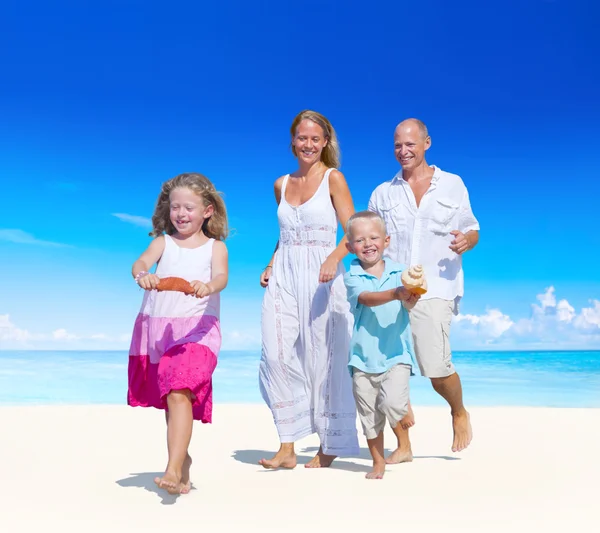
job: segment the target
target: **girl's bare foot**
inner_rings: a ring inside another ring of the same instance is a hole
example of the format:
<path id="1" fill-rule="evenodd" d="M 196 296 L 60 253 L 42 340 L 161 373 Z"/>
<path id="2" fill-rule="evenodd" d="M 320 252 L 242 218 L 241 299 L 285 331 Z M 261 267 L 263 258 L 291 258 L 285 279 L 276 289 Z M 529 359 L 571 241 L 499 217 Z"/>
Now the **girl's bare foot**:
<path id="1" fill-rule="evenodd" d="M 402 428 L 406 430 L 415 425 L 415 421 L 414 414 L 412 407 L 409 403 L 408 411 L 406 415 L 399 422 Z"/>
<path id="2" fill-rule="evenodd" d="M 192 463 L 192 457 L 188 454 L 185 459 L 182 467 L 181 486 L 181 494 L 187 494 L 190 492 L 192 484 L 190 478 L 190 470 Z"/>
<path id="3" fill-rule="evenodd" d="M 297 463 L 297 459 L 293 447 L 282 446 L 272 459 L 260 459 L 258 463 L 266 469 L 272 469 L 283 468 L 292 469 L 296 467 Z"/>
<path id="4" fill-rule="evenodd" d="M 385 461 L 388 464 L 397 464 L 407 462 L 412 462 L 413 458 L 412 449 L 404 450 L 398 448 L 388 456 Z"/>
<path id="5" fill-rule="evenodd" d="M 329 467 L 332 463 L 336 456 L 332 455 L 326 455 L 322 452 L 322 448 L 320 447 L 318 452 L 316 456 L 312 460 L 305 464 L 305 468 L 324 468 Z"/>
<path id="6" fill-rule="evenodd" d="M 366 474 L 366 479 L 383 479 L 383 478 L 385 471 L 385 463 L 375 463 L 374 461 L 372 471 Z"/>
<path id="7" fill-rule="evenodd" d="M 166 490 L 170 494 L 179 494 L 181 491 L 181 477 L 174 472 L 166 471 L 162 478 L 156 477 L 154 481 L 158 487 Z"/>

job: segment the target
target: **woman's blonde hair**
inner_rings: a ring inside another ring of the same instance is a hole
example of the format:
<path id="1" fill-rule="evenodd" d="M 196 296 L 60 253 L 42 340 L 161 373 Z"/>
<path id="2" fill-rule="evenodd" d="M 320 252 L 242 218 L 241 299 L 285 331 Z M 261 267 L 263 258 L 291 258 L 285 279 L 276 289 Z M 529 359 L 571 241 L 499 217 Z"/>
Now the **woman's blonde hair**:
<path id="1" fill-rule="evenodd" d="M 170 192 L 178 188 L 187 188 L 202 198 L 205 206 L 212 205 L 214 210 L 213 214 L 203 222 L 202 231 L 210 238 L 225 240 L 228 234 L 227 214 L 225 204 L 220 194 L 208 178 L 198 173 L 183 173 L 163 183 L 152 218 L 153 231 L 148 235 L 156 237 L 166 233 L 172 236 L 176 231 L 170 219 Z"/>
<path id="2" fill-rule="evenodd" d="M 341 155 L 336 133 L 332 125 L 326 117 L 317 112 L 309 110 L 304 110 L 297 115 L 294 119 L 290 129 L 292 138 L 291 147 L 293 154 L 297 157 L 296 150 L 293 141 L 299 124 L 304 120 L 309 120 L 319 125 L 323 130 L 325 138 L 328 141 L 321 154 L 321 161 L 329 168 L 339 168 L 341 164 Z"/>

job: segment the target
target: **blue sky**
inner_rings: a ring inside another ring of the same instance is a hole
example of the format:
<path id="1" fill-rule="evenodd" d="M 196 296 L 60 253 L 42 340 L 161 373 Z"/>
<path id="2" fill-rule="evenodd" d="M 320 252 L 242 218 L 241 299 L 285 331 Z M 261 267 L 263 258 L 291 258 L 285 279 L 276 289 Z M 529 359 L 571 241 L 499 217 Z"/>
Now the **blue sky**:
<path id="1" fill-rule="evenodd" d="M 0 20 L 0 44 L 6 55 L 0 75 L 0 177 L 4 199 L 0 221 L 0 348 L 124 348 L 142 297 L 129 275 L 131 265 L 150 240 L 142 220 L 150 218 L 161 182 L 187 170 L 205 173 L 224 193 L 234 234 L 229 240 L 231 281 L 223 296 L 224 348 L 258 348 L 261 292 L 257 279 L 276 242 L 278 233 L 272 185 L 275 178 L 296 168 L 289 148 L 289 126 L 296 113 L 309 107 L 325 114 L 337 129 L 343 154 L 343 166 L 357 209 L 365 207 L 372 190 L 399 170 L 393 154 L 392 133 L 397 122 L 413 115 L 427 122 L 433 142 L 427 161 L 463 177 L 482 228 L 480 246 L 465 257 L 466 293 L 453 335 L 457 348 L 600 347 L 600 299 L 597 156 L 600 105 L 598 97 L 600 43 L 594 23 L 599 12 L 592 2 L 531 1 L 477 2 L 389 2 L 251 3 L 223 1 L 217 5 L 194 2 L 14 2 L 4 3 Z"/>

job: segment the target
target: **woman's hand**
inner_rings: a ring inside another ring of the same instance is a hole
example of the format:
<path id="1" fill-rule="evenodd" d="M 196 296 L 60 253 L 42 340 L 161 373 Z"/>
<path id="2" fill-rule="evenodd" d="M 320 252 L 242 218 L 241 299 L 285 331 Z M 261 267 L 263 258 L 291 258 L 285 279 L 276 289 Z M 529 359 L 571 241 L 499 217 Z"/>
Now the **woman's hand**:
<path id="1" fill-rule="evenodd" d="M 263 288 L 267 287 L 270 277 L 272 273 L 272 268 L 271 266 L 267 266 L 263 271 L 261 274 L 260 279 L 260 284 Z"/>
<path id="2" fill-rule="evenodd" d="M 319 275 L 319 282 L 326 283 L 334 279 L 335 275 L 336 276 L 339 263 L 339 260 L 334 257 L 330 256 L 324 261 L 321 267 Z"/>

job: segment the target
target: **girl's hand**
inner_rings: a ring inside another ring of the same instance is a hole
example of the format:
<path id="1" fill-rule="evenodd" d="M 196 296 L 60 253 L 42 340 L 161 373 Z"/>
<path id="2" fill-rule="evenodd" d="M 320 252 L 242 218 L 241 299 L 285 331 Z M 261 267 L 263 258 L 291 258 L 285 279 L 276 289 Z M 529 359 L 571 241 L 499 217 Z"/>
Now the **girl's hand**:
<path id="1" fill-rule="evenodd" d="M 147 290 L 155 290 L 160 280 L 160 279 L 157 275 L 149 273 L 144 275 L 139 278 L 137 283 L 142 289 Z"/>
<path id="2" fill-rule="evenodd" d="M 271 266 L 267 266 L 263 271 L 261 274 L 260 279 L 260 284 L 263 288 L 267 287 L 270 277 L 272 273 L 272 268 Z"/>
<path id="3" fill-rule="evenodd" d="M 198 280 L 190 281 L 190 284 L 195 291 L 196 297 L 201 298 L 208 296 L 213 293 L 213 291 L 210 286 Z"/>
<path id="4" fill-rule="evenodd" d="M 330 255 L 324 262 L 321 267 L 319 275 L 319 282 L 326 283 L 334 279 L 336 275 L 339 262 L 340 261 Z"/>

